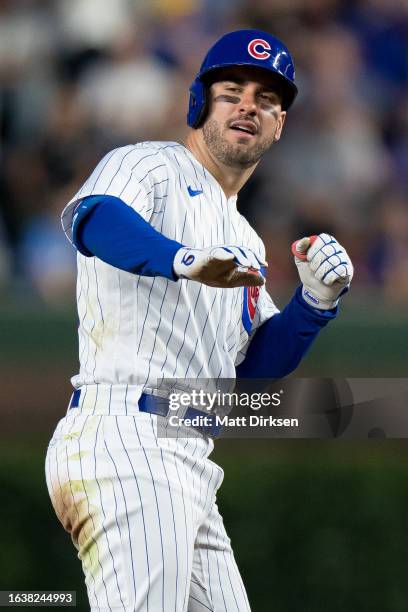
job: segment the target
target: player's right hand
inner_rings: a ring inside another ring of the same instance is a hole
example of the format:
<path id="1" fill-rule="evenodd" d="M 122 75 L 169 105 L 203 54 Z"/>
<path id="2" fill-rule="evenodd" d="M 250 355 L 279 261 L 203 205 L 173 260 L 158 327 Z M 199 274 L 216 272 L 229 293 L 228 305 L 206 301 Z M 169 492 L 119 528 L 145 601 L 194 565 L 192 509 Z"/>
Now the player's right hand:
<path id="1" fill-rule="evenodd" d="M 246 247 L 224 245 L 222 246 L 214 246 L 202 249 L 182 248 L 177 251 L 173 263 L 174 272 L 180 278 L 184 278 L 200 282 L 213 287 L 228 288 L 243 286 L 261 286 L 265 284 L 265 279 L 260 269 L 268 264 L 262 260 L 252 251 Z"/>

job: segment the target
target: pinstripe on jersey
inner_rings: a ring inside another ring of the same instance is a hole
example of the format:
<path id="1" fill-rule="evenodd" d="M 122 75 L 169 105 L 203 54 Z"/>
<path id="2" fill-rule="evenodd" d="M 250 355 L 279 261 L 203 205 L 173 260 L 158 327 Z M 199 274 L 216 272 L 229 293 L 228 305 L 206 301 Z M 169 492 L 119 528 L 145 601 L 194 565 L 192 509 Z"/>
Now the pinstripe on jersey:
<path id="1" fill-rule="evenodd" d="M 78 253 L 78 274 L 77 293 L 79 320 L 80 373 L 71 379 L 75 387 L 96 384 L 122 384 L 156 389 L 158 380 L 165 378 L 214 379 L 235 377 L 235 365 L 243 359 L 249 336 L 242 323 L 244 288 L 220 289 L 185 280 L 175 282 L 159 277 L 142 277 L 118 270 L 96 258 L 88 258 Z M 85 183 L 63 212 L 62 220 L 67 236 L 71 238 L 71 224 L 76 204 L 81 197 L 103 194 L 119 197 L 161 233 L 188 246 L 199 248 L 222 244 L 245 245 L 264 258 L 265 250 L 261 240 L 236 208 L 236 196 L 227 199 L 216 180 L 183 145 L 173 142 L 145 142 L 116 149 L 105 156 Z M 262 287 L 252 330 L 278 311 L 266 291 Z"/>

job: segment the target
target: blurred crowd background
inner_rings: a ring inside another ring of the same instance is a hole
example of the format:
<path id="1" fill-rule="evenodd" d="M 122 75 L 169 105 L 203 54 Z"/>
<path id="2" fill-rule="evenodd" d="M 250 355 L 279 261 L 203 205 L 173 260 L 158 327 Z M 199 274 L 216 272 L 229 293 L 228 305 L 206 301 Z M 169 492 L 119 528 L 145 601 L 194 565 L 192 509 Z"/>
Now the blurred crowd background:
<path id="1" fill-rule="evenodd" d="M 98 161 L 111 148 L 142 140 L 181 140 L 185 135 L 188 88 L 208 48 L 223 32 L 240 27 L 260 27 L 283 39 L 295 58 L 300 95 L 289 114 L 282 141 L 271 149 L 238 199 L 241 212 L 255 225 L 266 243 L 270 266 L 270 280 L 276 288 L 292 284 L 297 276 L 288 250 L 291 241 L 305 234 L 328 230 L 347 246 L 356 265 L 356 295 L 375 293 L 377 303 L 403 305 L 408 303 L 408 2 L 397 0 L 0 0 L 0 290 L 3 295 L 43 301 L 51 305 L 72 303 L 75 278 L 75 255 L 60 230 L 59 213 Z"/>

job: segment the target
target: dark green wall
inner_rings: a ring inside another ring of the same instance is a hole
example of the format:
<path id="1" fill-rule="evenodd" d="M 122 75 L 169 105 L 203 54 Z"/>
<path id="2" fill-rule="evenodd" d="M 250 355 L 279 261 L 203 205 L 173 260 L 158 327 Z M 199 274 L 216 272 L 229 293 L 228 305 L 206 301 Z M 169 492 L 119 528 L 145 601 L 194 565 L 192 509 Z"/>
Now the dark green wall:
<path id="1" fill-rule="evenodd" d="M 311 351 L 298 371 L 299 375 L 306 376 L 360 377 L 403 377 L 408 375 L 408 313 L 400 310 L 390 310 L 383 307 L 376 307 L 370 301 L 357 306 L 344 307 L 337 320 L 324 329 Z M 38 308 L 29 308 L 25 310 L 9 305 L 0 309 L 0 336 L 1 342 L 0 361 L 19 363 L 29 361 L 37 363 L 44 361 L 56 360 L 75 367 L 77 359 L 76 315 L 72 311 L 52 312 L 42 310 Z"/>

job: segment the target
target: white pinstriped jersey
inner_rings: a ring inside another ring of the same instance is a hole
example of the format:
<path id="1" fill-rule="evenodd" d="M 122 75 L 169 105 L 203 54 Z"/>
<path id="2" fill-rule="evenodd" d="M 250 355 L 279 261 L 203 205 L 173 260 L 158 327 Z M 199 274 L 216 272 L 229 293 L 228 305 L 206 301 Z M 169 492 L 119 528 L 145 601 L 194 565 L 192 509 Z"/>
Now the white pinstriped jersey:
<path id="1" fill-rule="evenodd" d="M 78 271 L 77 292 L 79 327 L 80 372 L 71 380 L 74 386 L 101 384 L 114 385 L 132 385 L 154 389 L 163 378 L 214 379 L 235 377 L 235 366 L 243 360 L 250 336 L 243 321 L 243 308 L 249 306 L 253 317 L 252 330 L 279 311 L 263 287 L 260 291 L 255 313 L 248 290 L 242 288 L 228 289 L 214 288 L 189 280 L 171 281 L 161 277 L 145 277 L 122 271 L 107 264 L 96 257 L 88 258 L 78 253 Z M 264 259 L 265 251 L 262 241 L 236 208 L 236 196 L 227 198 L 216 180 L 183 145 L 175 142 L 144 142 L 115 149 L 104 157 L 86 182 L 64 210 L 62 220 L 65 233 L 71 240 L 71 222 L 76 203 L 81 197 L 104 194 L 119 197 L 136 211 L 157 230 L 167 237 L 190 247 L 200 248 L 225 244 L 247 246 Z"/>

